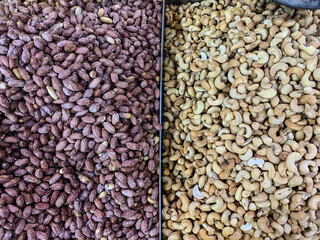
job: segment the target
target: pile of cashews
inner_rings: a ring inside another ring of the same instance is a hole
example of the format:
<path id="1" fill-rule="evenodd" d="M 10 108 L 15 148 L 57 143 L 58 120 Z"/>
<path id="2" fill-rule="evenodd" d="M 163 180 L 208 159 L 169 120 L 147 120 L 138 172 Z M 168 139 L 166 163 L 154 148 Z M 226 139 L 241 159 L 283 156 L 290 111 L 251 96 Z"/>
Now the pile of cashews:
<path id="1" fill-rule="evenodd" d="M 319 59 L 320 39 L 320 11 L 296 10 L 284 7 L 267 0 L 208 0 L 198 3 L 179 5 L 170 5 L 166 11 L 165 48 L 166 52 L 164 80 L 164 123 L 163 156 L 162 235 L 169 240 L 221 240 L 225 239 L 236 240 L 282 240 L 287 239 L 320 240 L 320 176 L 319 172 L 320 160 L 320 111 L 318 107 L 320 96 L 320 63 Z"/>

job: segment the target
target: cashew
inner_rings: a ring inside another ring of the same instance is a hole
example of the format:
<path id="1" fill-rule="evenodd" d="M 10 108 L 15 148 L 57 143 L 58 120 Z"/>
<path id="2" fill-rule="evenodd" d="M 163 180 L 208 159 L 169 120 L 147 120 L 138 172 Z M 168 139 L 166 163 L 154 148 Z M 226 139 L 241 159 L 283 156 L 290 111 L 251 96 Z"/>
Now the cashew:
<path id="1" fill-rule="evenodd" d="M 317 50 L 314 46 L 305 44 L 301 44 L 300 46 L 299 44 L 299 49 L 303 50 L 304 51 L 309 55 L 311 56 L 315 54 L 317 51 Z"/>
<path id="2" fill-rule="evenodd" d="M 320 81 L 320 68 L 316 68 L 313 72 L 313 76 L 316 81 Z"/>
<path id="3" fill-rule="evenodd" d="M 271 233 L 272 231 L 271 227 L 269 225 L 269 221 L 266 217 L 262 217 L 258 219 L 257 222 L 258 225 L 261 230 L 266 233 Z"/>
<path id="4" fill-rule="evenodd" d="M 288 186 L 292 188 L 298 186 L 300 186 L 303 182 L 303 178 L 300 176 L 294 176 L 289 180 L 288 185 Z"/>
<path id="5" fill-rule="evenodd" d="M 193 189 L 193 196 L 198 199 L 203 199 L 204 197 L 199 190 L 199 188 L 197 184 Z"/>
<path id="6" fill-rule="evenodd" d="M 310 167 L 315 167 L 316 165 L 317 164 L 313 161 L 309 160 L 310 161 L 305 160 L 303 162 L 302 160 L 299 164 L 299 171 L 303 174 L 307 174 L 311 172 L 309 168 Z"/>
<path id="7" fill-rule="evenodd" d="M 271 223 L 271 227 L 277 231 L 274 232 L 274 236 L 277 237 L 283 236 L 284 232 L 284 230 L 283 226 L 278 223 L 274 221 L 274 222 Z"/>
<path id="8" fill-rule="evenodd" d="M 275 76 L 278 71 L 286 71 L 288 70 L 288 66 L 287 64 L 282 62 L 279 62 L 275 64 L 271 67 L 270 71 L 270 75 L 273 76 Z"/>
<path id="9" fill-rule="evenodd" d="M 290 210 L 295 210 L 297 207 L 305 205 L 305 200 L 309 197 L 308 194 L 304 193 L 297 193 L 295 194 L 291 197 Z"/>
<path id="10" fill-rule="evenodd" d="M 197 107 L 194 112 L 194 114 L 201 114 L 204 110 L 204 103 L 201 101 L 197 101 Z"/>
<path id="11" fill-rule="evenodd" d="M 269 162 L 265 162 L 262 168 L 263 170 L 267 170 L 268 172 L 268 176 L 271 180 L 272 179 L 275 177 L 275 169 L 273 164 Z"/>
<path id="12" fill-rule="evenodd" d="M 245 179 L 242 182 L 242 184 L 245 190 L 252 191 L 257 191 L 259 188 L 259 183 L 257 182 L 251 183 L 249 180 Z"/>
<path id="13" fill-rule="evenodd" d="M 279 200 L 285 199 L 286 198 L 291 194 L 293 190 L 292 189 L 288 187 L 289 188 L 284 188 L 276 190 L 274 194 L 276 199 Z"/>
<path id="14" fill-rule="evenodd" d="M 164 189 L 166 190 L 170 190 L 172 185 L 172 182 L 171 178 L 167 176 L 163 176 L 162 178 L 162 182 L 166 183 L 164 185 Z"/>
<path id="15" fill-rule="evenodd" d="M 189 205 L 189 211 L 192 217 L 193 216 L 198 216 L 200 214 L 200 210 L 196 210 L 199 208 L 200 208 L 201 203 L 197 201 L 193 201 L 195 202 L 191 202 Z"/>
<path id="16" fill-rule="evenodd" d="M 192 146 L 188 146 L 187 149 L 188 149 L 188 153 L 185 155 L 186 159 L 192 159 L 195 155 L 195 150 Z"/>
<path id="17" fill-rule="evenodd" d="M 310 209 L 315 211 L 315 210 L 319 209 L 320 205 L 320 195 L 315 195 L 311 197 L 308 201 L 308 206 Z"/>
<path id="18" fill-rule="evenodd" d="M 273 60 L 273 63 L 275 63 L 279 62 L 282 57 L 282 53 L 280 49 L 277 47 L 276 46 L 268 48 L 268 52 L 270 55 L 274 55 L 275 56 Z"/>
<path id="19" fill-rule="evenodd" d="M 258 167 L 263 168 L 264 162 L 264 160 L 259 158 L 252 158 L 248 161 L 248 165 L 251 167 L 255 165 L 260 166 Z"/>
<path id="20" fill-rule="evenodd" d="M 179 232 L 173 232 L 168 236 L 168 240 L 180 240 L 180 236 Z"/>
<path id="21" fill-rule="evenodd" d="M 258 94 L 260 97 L 269 99 L 274 97 L 275 95 L 276 97 L 277 92 L 276 90 L 271 88 L 272 89 L 263 90 L 259 92 L 258 93 Z"/>
<path id="22" fill-rule="evenodd" d="M 301 80 L 302 85 L 305 87 L 315 87 L 316 85 L 317 84 L 313 81 L 310 81 L 309 78 L 311 76 L 311 72 L 310 71 L 306 71 Z"/>
<path id="23" fill-rule="evenodd" d="M 318 150 L 317 146 L 314 145 L 314 144 L 308 143 L 310 144 L 307 144 L 308 153 L 304 155 L 304 158 L 309 159 L 307 160 L 313 159 L 315 158 L 318 152 Z"/>
<path id="24" fill-rule="evenodd" d="M 235 179 L 235 182 L 240 182 L 244 179 L 248 179 L 250 178 L 250 174 L 246 171 L 244 170 L 240 170 L 242 171 L 239 171 Z"/>
<path id="25" fill-rule="evenodd" d="M 185 212 L 187 212 L 189 209 L 190 202 L 188 198 L 185 194 L 180 194 L 180 196 L 179 196 L 182 202 L 181 210 Z"/>
<path id="26" fill-rule="evenodd" d="M 267 52 L 262 51 L 258 51 L 257 55 L 259 59 L 259 60 L 254 63 L 258 65 L 255 66 L 262 66 L 268 62 L 269 58 L 269 56 Z"/>
<path id="27" fill-rule="evenodd" d="M 295 164 L 296 164 L 296 162 L 300 160 L 303 157 L 298 153 L 295 152 L 291 153 L 287 156 L 286 161 L 286 166 L 288 169 L 290 171 L 294 173 L 298 171 L 298 170 Z"/>
<path id="28" fill-rule="evenodd" d="M 253 223 L 248 223 L 241 225 L 240 229 L 241 227 L 241 230 L 246 231 L 250 231 L 252 229 Z"/>

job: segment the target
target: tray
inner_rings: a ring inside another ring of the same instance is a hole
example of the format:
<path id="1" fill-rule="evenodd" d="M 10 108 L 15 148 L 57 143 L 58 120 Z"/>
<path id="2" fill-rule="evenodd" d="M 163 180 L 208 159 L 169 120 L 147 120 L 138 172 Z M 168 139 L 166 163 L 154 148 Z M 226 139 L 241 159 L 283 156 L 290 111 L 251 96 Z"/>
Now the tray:
<path id="1" fill-rule="evenodd" d="M 293 8 L 304 9 L 320 9 L 320 0 L 273 0 L 276 2 L 280 4 L 288 6 Z"/>
<path id="2" fill-rule="evenodd" d="M 189 2 L 200 2 L 204 0 L 163 0 L 162 19 L 161 47 L 161 61 L 160 84 L 160 93 L 161 91 L 160 100 L 160 122 L 162 125 L 162 121 L 163 93 L 164 95 L 163 88 L 163 79 L 164 63 L 165 55 L 164 51 L 165 35 L 165 12 L 167 4 L 175 4 L 175 5 L 188 3 Z M 274 2 L 291 7 L 295 8 L 304 9 L 320 9 L 320 0 L 274 0 Z M 162 206 L 162 162 L 161 160 L 162 156 L 162 136 L 164 135 L 162 131 L 160 131 L 159 154 L 159 239 L 162 239 L 162 218 L 161 214 Z"/>

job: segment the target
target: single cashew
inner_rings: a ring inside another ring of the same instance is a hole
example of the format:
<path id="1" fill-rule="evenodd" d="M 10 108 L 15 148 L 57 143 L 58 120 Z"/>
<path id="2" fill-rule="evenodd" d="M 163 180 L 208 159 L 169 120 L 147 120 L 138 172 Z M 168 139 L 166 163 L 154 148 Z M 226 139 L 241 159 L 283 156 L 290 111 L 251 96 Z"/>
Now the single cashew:
<path id="1" fill-rule="evenodd" d="M 315 211 L 315 210 L 319 209 L 320 205 L 320 195 L 315 195 L 311 197 L 308 201 L 308 206 L 310 209 Z"/>
<path id="2" fill-rule="evenodd" d="M 291 153 L 287 156 L 286 161 L 286 166 L 288 170 L 294 173 L 296 173 L 298 170 L 295 164 L 296 164 L 296 162 L 300 160 L 302 157 L 299 153 L 295 152 Z"/>
<path id="3" fill-rule="evenodd" d="M 286 198 L 291 194 L 293 190 L 290 188 L 289 187 L 285 188 L 279 189 L 275 191 L 274 195 L 277 200 L 282 200 Z"/>

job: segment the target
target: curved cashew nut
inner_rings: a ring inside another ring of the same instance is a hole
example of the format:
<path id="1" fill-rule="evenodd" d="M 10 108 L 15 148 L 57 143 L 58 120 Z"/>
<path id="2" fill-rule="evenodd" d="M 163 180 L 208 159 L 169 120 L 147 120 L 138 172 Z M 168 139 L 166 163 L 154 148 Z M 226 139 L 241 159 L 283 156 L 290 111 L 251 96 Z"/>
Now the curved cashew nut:
<path id="1" fill-rule="evenodd" d="M 162 181 L 164 184 L 164 190 L 169 191 L 171 189 L 172 185 L 172 179 L 168 176 L 164 176 L 162 177 Z"/>
<path id="2" fill-rule="evenodd" d="M 242 184 L 245 190 L 253 192 L 253 191 L 257 191 L 259 188 L 260 184 L 258 182 L 254 182 L 252 184 L 248 179 L 244 179 L 242 182 Z"/>
<path id="3" fill-rule="evenodd" d="M 317 48 L 314 47 L 314 46 L 306 44 L 301 44 L 300 46 L 299 44 L 299 49 L 303 50 L 304 51 L 309 55 L 311 56 L 315 54 L 317 52 Z"/>
<path id="4" fill-rule="evenodd" d="M 261 35 L 261 39 L 264 40 L 266 40 L 268 36 L 268 30 L 264 28 L 256 28 L 254 31 L 256 34 Z"/>
<path id="5" fill-rule="evenodd" d="M 284 230 L 283 226 L 278 223 L 274 221 L 271 223 L 271 227 L 276 230 L 274 232 L 275 237 L 279 237 L 283 236 L 284 232 Z"/>
<path id="6" fill-rule="evenodd" d="M 261 169 L 268 171 L 268 176 L 271 180 L 272 179 L 275 177 L 275 170 L 274 165 L 270 162 L 265 162 L 263 168 Z"/>
<path id="7" fill-rule="evenodd" d="M 225 153 L 223 157 L 219 158 L 218 159 L 219 164 L 222 169 L 228 171 L 232 169 L 233 169 L 234 166 L 237 159 L 239 159 L 236 154 L 235 154 L 228 152 L 226 153 Z"/>
<path id="8" fill-rule="evenodd" d="M 284 43 L 283 50 L 284 51 L 286 55 L 290 56 L 294 56 L 296 52 L 296 51 L 292 46 L 293 44 L 292 43 L 287 41 L 288 42 Z"/>
<path id="9" fill-rule="evenodd" d="M 262 66 L 268 62 L 269 60 L 269 54 L 267 52 L 263 51 L 258 51 L 257 55 L 259 59 L 259 60 L 254 63 L 259 65 L 257 66 Z"/>
<path id="10" fill-rule="evenodd" d="M 278 33 L 273 37 L 275 38 L 279 38 L 283 39 L 287 37 L 290 33 L 289 29 L 287 27 L 283 27 L 285 28 L 282 28 L 282 31 Z"/>
<path id="11" fill-rule="evenodd" d="M 201 228 L 199 232 L 199 237 L 200 235 L 201 239 L 212 240 L 217 240 L 216 237 L 217 236 L 211 236 L 207 235 L 207 233 L 206 229 L 202 228 Z"/>
<path id="12" fill-rule="evenodd" d="M 195 155 L 195 150 L 192 146 L 188 146 L 187 148 L 188 152 L 185 157 L 187 158 L 185 159 L 192 159 Z"/>
<path id="13" fill-rule="evenodd" d="M 282 57 L 282 53 L 280 49 L 276 46 L 272 46 L 274 47 L 267 48 L 269 49 L 267 50 L 270 55 L 274 55 L 275 56 L 273 60 L 273 63 L 275 63 L 279 62 Z"/>
<path id="14" fill-rule="evenodd" d="M 299 67 L 292 67 L 287 70 L 287 75 L 290 76 L 293 74 L 294 74 L 299 78 L 301 78 L 304 74 L 304 70 Z"/>
<path id="15" fill-rule="evenodd" d="M 193 62 L 192 64 L 191 62 L 190 69 L 193 73 L 194 72 L 198 72 L 198 73 L 202 71 L 202 68 L 198 67 L 196 62 Z"/>
<path id="16" fill-rule="evenodd" d="M 316 86 L 316 82 L 312 81 L 309 80 L 310 75 L 311 77 L 311 72 L 308 70 L 307 70 L 301 79 L 301 82 L 304 87 L 314 87 Z"/>
<path id="17" fill-rule="evenodd" d="M 268 148 L 266 152 L 266 156 L 269 161 L 274 164 L 278 164 L 280 161 L 279 157 L 276 156 L 274 152 L 274 149 L 270 147 L 271 148 Z"/>
<path id="18" fill-rule="evenodd" d="M 189 63 L 186 63 L 183 58 L 183 56 L 182 58 L 183 52 L 181 52 L 177 54 L 176 57 L 176 61 L 178 61 L 178 64 L 181 69 L 185 70 L 189 69 Z"/>
<path id="19" fill-rule="evenodd" d="M 249 148 L 245 154 L 239 156 L 241 157 L 239 157 L 242 161 L 246 161 L 253 157 L 253 151 Z M 247 142 L 249 145 L 249 141 L 253 140 L 252 139 L 252 137 L 251 137 L 242 145 L 246 145 Z"/>
<path id="20" fill-rule="evenodd" d="M 181 239 L 180 235 L 178 231 L 170 233 L 169 237 L 168 235 L 168 240 L 180 240 Z"/>
<path id="21" fill-rule="evenodd" d="M 266 172 L 264 172 L 263 175 L 264 175 L 264 179 L 262 183 L 261 181 L 261 188 L 264 189 L 269 189 L 272 185 L 273 184 L 272 181 L 268 176 Z"/>
<path id="22" fill-rule="evenodd" d="M 271 127 L 268 131 L 268 135 L 272 138 L 273 142 L 278 143 L 282 142 L 283 141 L 283 137 L 281 136 L 277 136 L 277 133 L 279 129 L 279 127 Z"/>
<path id="23" fill-rule="evenodd" d="M 284 40 L 280 38 L 273 38 L 273 39 L 270 43 L 270 47 L 273 47 L 278 45 L 278 44 L 283 42 Z"/>
<path id="24" fill-rule="evenodd" d="M 301 161 L 299 165 L 299 171 L 303 174 L 307 174 L 311 172 L 309 168 L 310 167 L 315 167 L 316 165 L 317 164 L 313 161 L 309 160 L 310 161 L 305 160 L 303 161 Z"/>
<path id="25" fill-rule="evenodd" d="M 183 17 L 181 20 L 181 26 L 183 29 L 187 29 L 187 27 L 189 27 L 193 22 L 191 18 L 189 18 Z"/>
<path id="26" fill-rule="evenodd" d="M 209 225 L 213 225 L 215 221 L 219 221 L 220 219 L 220 214 L 219 214 L 216 212 L 210 212 L 207 216 L 207 222 Z"/>
<path id="27" fill-rule="evenodd" d="M 274 195 L 277 200 L 282 200 L 288 197 L 292 192 L 293 191 L 292 188 L 287 187 L 285 188 L 279 189 L 275 191 Z"/>
<path id="28" fill-rule="evenodd" d="M 313 76 L 315 81 L 320 81 L 320 68 L 318 68 L 313 71 Z"/>
<path id="29" fill-rule="evenodd" d="M 252 80 L 254 83 L 258 83 L 261 82 L 261 81 L 264 77 L 265 74 L 263 70 L 259 68 L 255 68 L 254 71 L 254 72 L 256 75 L 256 77 Z"/>
<path id="30" fill-rule="evenodd" d="M 246 29 L 250 30 L 254 27 L 254 23 L 251 18 L 247 17 L 242 17 L 240 21 L 238 21 L 236 25 L 238 30 L 241 31 L 246 30 Z"/>
<path id="31" fill-rule="evenodd" d="M 197 107 L 196 108 L 194 111 L 194 114 L 201 114 L 204 110 L 205 106 L 203 102 L 200 100 L 198 100 L 196 104 Z"/>
<path id="32" fill-rule="evenodd" d="M 272 232 L 272 228 L 270 227 L 270 223 L 268 218 L 266 217 L 262 217 L 258 219 L 257 222 L 258 226 L 262 231 L 266 233 L 270 233 Z"/>
<path id="33" fill-rule="evenodd" d="M 161 210 L 161 214 L 162 218 L 165 218 L 163 219 L 167 220 L 171 219 L 171 217 L 169 213 L 168 214 L 169 208 L 170 207 L 166 206 Z"/>
<path id="34" fill-rule="evenodd" d="M 288 69 L 288 64 L 281 62 L 279 62 L 275 64 L 270 68 L 270 75 L 274 77 L 278 71 L 287 71 Z"/>
<path id="35" fill-rule="evenodd" d="M 181 223 L 184 228 L 183 229 L 182 233 L 184 234 L 191 233 L 193 226 L 192 222 L 190 220 L 184 219 Z"/>
<path id="36" fill-rule="evenodd" d="M 247 152 L 248 148 L 248 146 L 243 146 L 243 148 L 242 148 L 234 142 L 233 144 L 232 142 L 232 148 L 233 152 L 237 153 L 238 154 L 245 154 Z"/>
<path id="37" fill-rule="evenodd" d="M 246 75 L 250 75 L 252 74 L 252 70 L 248 70 L 247 67 L 248 67 L 248 63 L 246 62 L 245 62 L 241 64 L 239 68 L 241 73 L 246 76 Z"/>
<path id="38" fill-rule="evenodd" d="M 200 214 L 200 210 L 199 209 L 201 205 L 201 203 L 197 201 L 193 201 L 195 202 L 191 202 L 189 205 L 189 211 L 192 216 L 198 216 Z"/>
<path id="39" fill-rule="evenodd" d="M 283 177 L 278 173 L 280 172 L 276 172 L 274 179 L 273 177 L 273 181 L 274 181 L 276 186 L 284 185 L 288 183 L 288 179 L 287 177 Z"/>
<path id="40" fill-rule="evenodd" d="M 222 234 L 223 236 L 228 238 L 228 237 L 234 233 L 234 228 L 232 227 L 224 227 L 222 230 Z"/>
<path id="41" fill-rule="evenodd" d="M 298 186 L 300 186 L 303 182 L 303 178 L 300 176 L 294 176 L 291 178 L 290 179 L 288 183 L 288 186 L 292 188 Z"/>
<path id="42" fill-rule="evenodd" d="M 275 89 L 271 88 L 269 89 L 264 89 L 257 93 L 260 97 L 268 99 L 270 99 L 276 96 L 277 92 Z"/>
<path id="43" fill-rule="evenodd" d="M 257 195 L 252 197 L 252 201 L 257 202 L 263 202 L 267 201 L 269 196 L 268 195 L 267 193 L 263 192 L 262 192 Z"/>
<path id="44" fill-rule="evenodd" d="M 242 40 L 237 41 L 235 44 L 234 43 L 230 49 L 231 52 L 240 48 L 244 47 L 245 46 L 245 42 Z"/>
<path id="45" fill-rule="evenodd" d="M 218 213 L 222 213 L 226 208 L 226 204 L 220 196 L 216 196 L 215 200 L 214 198 L 214 203 L 216 203 L 211 206 L 211 209 Z"/>
<path id="46" fill-rule="evenodd" d="M 173 122 L 174 120 L 174 118 L 171 113 L 167 112 L 163 113 L 163 116 L 167 118 L 170 122 Z"/>
<path id="47" fill-rule="evenodd" d="M 316 145 L 310 143 L 306 145 L 308 152 L 309 153 L 305 154 L 304 158 L 305 156 L 305 159 L 310 160 L 315 158 L 318 152 L 318 149 Z"/>
<path id="48" fill-rule="evenodd" d="M 298 100 L 295 98 L 291 100 L 290 104 L 290 108 L 296 113 L 300 113 L 304 111 L 304 107 L 303 106 L 299 106 L 298 104 Z"/>
<path id="49" fill-rule="evenodd" d="M 295 58 L 291 57 L 284 57 L 282 58 L 281 58 L 280 62 L 288 63 L 291 67 L 292 65 L 292 67 L 297 65 L 297 60 Z"/>
<path id="50" fill-rule="evenodd" d="M 186 194 L 182 194 L 178 197 L 180 198 L 182 203 L 181 210 L 184 212 L 188 212 L 189 208 L 190 202 Z"/>
<path id="51" fill-rule="evenodd" d="M 175 153 L 170 156 L 169 159 L 171 161 L 176 161 L 181 157 L 181 153 L 178 149 L 176 152 L 175 150 Z"/>
<path id="52" fill-rule="evenodd" d="M 300 160 L 302 157 L 299 153 L 295 152 L 293 152 L 289 154 L 286 159 L 286 166 L 288 170 L 294 173 L 296 173 L 298 170 L 295 164 L 296 164 L 296 162 Z"/>
<path id="53" fill-rule="evenodd" d="M 244 99 L 245 99 L 247 95 L 246 93 L 240 94 L 237 90 L 236 88 L 232 87 L 231 86 L 229 94 L 231 97 L 231 98 L 239 100 Z"/>
<path id="54" fill-rule="evenodd" d="M 309 195 L 305 193 L 297 193 L 293 195 L 292 195 L 290 203 L 290 210 L 293 211 L 298 207 L 301 206 L 305 205 L 305 200 L 307 199 Z"/>
<path id="55" fill-rule="evenodd" d="M 218 62 L 214 61 L 208 65 L 209 72 L 208 73 L 208 78 L 213 79 L 219 76 L 221 72 L 221 69 Z"/>
<path id="56" fill-rule="evenodd" d="M 306 63 L 307 63 L 306 66 L 309 71 L 312 72 L 317 68 L 318 60 L 317 56 L 315 56 L 311 57 L 310 59 L 308 59 Z"/>
<path id="57" fill-rule="evenodd" d="M 245 128 L 246 132 L 245 133 L 243 136 L 246 138 L 250 138 L 253 134 L 252 128 L 247 124 L 243 123 L 242 122 L 239 126 L 239 128 Z"/>
<path id="58" fill-rule="evenodd" d="M 309 222 L 308 225 L 309 230 L 307 232 L 306 229 L 303 233 L 302 231 L 302 234 L 307 237 L 311 237 L 315 236 L 315 235 L 318 231 L 318 227 L 315 223 L 311 222 Z"/>
<path id="59" fill-rule="evenodd" d="M 189 81 L 190 77 L 188 73 L 184 72 L 181 73 L 180 72 L 177 76 L 177 79 L 178 81 L 183 80 L 181 81 L 185 82 Z"/>
<path id="60" fill-rule="evenodd" d="M 319 209 L 320 207 L 320 195 L 315 195 L 311 197 L 308 201 L 308 206 L 311 210 L 315 210 L 314 211 Z"/>
<path id="61" fill-rule="evenodd" d="M 235 182 L 238 183 L 242 181 L 244 179 L 250 179 L 250 173 L 245 170 L 240 170 L 237 175 L 235 179 Z"/>

